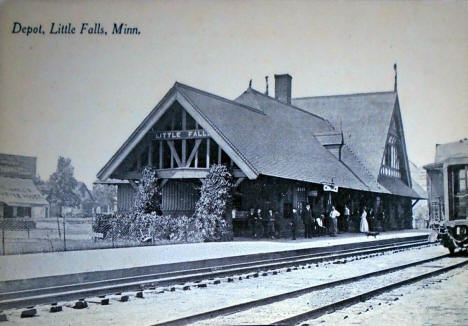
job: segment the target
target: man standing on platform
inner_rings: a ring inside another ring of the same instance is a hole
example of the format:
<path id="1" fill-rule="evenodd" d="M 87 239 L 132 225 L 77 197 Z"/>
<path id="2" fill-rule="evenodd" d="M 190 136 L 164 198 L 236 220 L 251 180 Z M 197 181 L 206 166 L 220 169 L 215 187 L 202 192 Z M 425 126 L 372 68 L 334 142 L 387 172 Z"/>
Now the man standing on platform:
<path id="1" fill-rule="evenodd" d="M 303 210 L 302 214 L 303 216 L 302 217 L 305 229 L 305 238 L 312 238 L 312 212 L 309 204 L 307 204 L 305 210 Z"/>
<path id="2" fill-rule="evenodd" d="M 252 234 L 255 239 L 257 237 L 256 228 L 256 213 L 254 209 L 255 208 L 250 208 L 250 211 L 248 217 L 248 224 L 249 224 L 252 231 Z"/>
<path id="3" fill-rule="evenodd" d="M 261 209 L 259 207 L 257 210 L 257 233 L 258 237 L 266 237 L 267 235 L 266 224 L 263 217 L 263 213 Z"/>
<path id="4" fill-rule="evenodd" d="M 344 210 L 343 228 L 344 233 L 349 231 L 350 215 L 350 211 L 347 205 L 345 205 Z"/>
<path id="5" fill-rule="evenodd" d="M 293 212 L 292 216 L 291 217 L 291 222 L 290 224 L 291 226 L 292 240 L 296 240 L 296 227 L 297 223 L 298 215 L 296 208 L 293 208 L 292 212 Z"/>
<path id="6" fill-rule="evenodd" d="M 268 218 L 267 216 L 268 222 L 268 235 L 272 238 L 270 239 L 274 239 L 275 235 L 275 227 L 276 219 L 272 209 L 269 209 L 268 214 Z"/>
<path id="7" fill-rule="evenodd" d="M 275 236 L 278 238 L 280 238 L 281 234 L 280 223 L 280 213 L 276 210 L 274 211 L 275 223 L 274 221 Z"/>
<path id="8" fill-rule="evenodd" d="M 340 213 L 336 210 L 334 206 L 332 206 L 332 208 L 329 217 L 330 215 L 330 234 L 332 237 L 336 236 L 337 232 L 337 219 L 340 215 Z"/>

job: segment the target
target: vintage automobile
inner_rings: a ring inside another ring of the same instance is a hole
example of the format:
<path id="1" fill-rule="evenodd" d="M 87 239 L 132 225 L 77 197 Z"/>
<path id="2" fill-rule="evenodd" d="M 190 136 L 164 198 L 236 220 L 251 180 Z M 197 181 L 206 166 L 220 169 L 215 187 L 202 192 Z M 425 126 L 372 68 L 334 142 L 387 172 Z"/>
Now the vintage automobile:
<path id="1" fill-rule="evenodd" d="M 453 254 L 457 248 L 468 248 L 468 141 L 466 138 L 459 141 L 436 146 L 436 154 L 435 163 L 424 166 L 427 172 L 429 205 L 429 209 L 432 220 L 443 220 L 443 227 L 440 228 L 439 232 L 443 245 Z"/>
<path id="2" fill-rule="evenodd" d="M 442 238 L 442 242 L 445 247 L 449 249 L 450 253 L 453 254 L 456 248 L 468 248 L 468 220 L 464 220 L 458 220 L 446 221 L 445 224 L 446 231 L 443 233 L 441 233 Z"/>

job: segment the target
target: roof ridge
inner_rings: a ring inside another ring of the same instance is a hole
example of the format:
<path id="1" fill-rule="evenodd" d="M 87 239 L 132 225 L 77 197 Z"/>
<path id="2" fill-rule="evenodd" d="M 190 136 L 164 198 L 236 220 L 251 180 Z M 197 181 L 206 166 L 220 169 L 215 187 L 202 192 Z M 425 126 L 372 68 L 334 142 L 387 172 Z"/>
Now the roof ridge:
<path id="1" fill-rule="evenodd" d="M 397 94 L 397 92 L 393 91 L 377 91 L 379 92 L 359 93 L 342 94 L 330 95 L 313 96 L 299 97 L 293 98 L 293 100 L 312 99 L 318 98 L 335 97 L 345 97 L 362 96 L 366 96 L 382 94 L 388 94 L 393 93 Z"/>
<path id="2" fill-rule="evenodd" d="M 268 95 L 262 93 L 252 88 L 250 88 L 254 93 L 265 97 L 269 99 L 279 103 L 283 105 L 307 114 L 310 115 L 311 115 L 322 120 L 326 121 L 326 119 L 313 113 L 306 110 L 300 108 L 291 104 L 285 103 L 274 98 Z"/>
<path id="3" fill-rule="evenodd" d="M 245 104 L 234 101 L 215 94 L 210 93 L 206 91 L 190 86 L 176 81 L 174 85 L 177 89 L 177 87 L 187 88 L 198 93 L 216 98 L 222 101 L 241 106 L 245 108 L 260 114 L 264 115 L 266 114 L 262 111 L 258 109 L 252 107 Z"/>

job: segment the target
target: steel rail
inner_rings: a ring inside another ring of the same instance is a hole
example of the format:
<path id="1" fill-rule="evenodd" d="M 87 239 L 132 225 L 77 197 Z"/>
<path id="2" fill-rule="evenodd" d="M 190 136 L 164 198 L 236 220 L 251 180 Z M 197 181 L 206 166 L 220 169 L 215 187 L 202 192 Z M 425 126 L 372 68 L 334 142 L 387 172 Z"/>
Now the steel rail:
<path id="1" fill-rule="evenodd" d="M 280 294 L 242 303 L 229 306 L 176 319 L 153 324 L 151 326 L 169 326 L 184 325 L 202 320 L 211 319 L 219 316 L 236 313 L 257 307 L 270 304 L 287 299 L 293 298 L 298 296 L 333 287 L 340 285 L 348 284 L 368 278 L 390 273 L 419 265 L 449 257 L 449 254 L 438 256 L 406 264 L 396 266 L 368 273 L 334 281 L 320 284 Z M 291 324 L 291 322 L 285 321 L 279 321 L 278 324 Z"/>
<path id="2" fill-rule="evenodd" d="M 360 302 L 365 301 L 373 297 L 392 290 L 402 286 L 411 284 L 421 280 L 442 274 L 457 268 L 463 267 L 468 264 L 468 258 L 465 261 L 461 262 L 422 274 L 375 289 L 331 303 L 309 311 L 271 323 L 270 325 L 292 325 L 310 319 L 315 319 L 327 313 L 333 312 Z"/>
<path id="3" fill-rule="evenodd" d="M 338 253 L 334 252 L 296 256 L 269 260 L 261 260 L 254 262 L 242 264 L 217 266 L 208 268 L 196 269 L 121 278 L 52 287 L 0 293 L 0 310 L 30 306 L 43 303 L 49 303 L 93 296 L 106 295 L 117 292 L 141 290 L 145 287 L 154 286 L 166 286 L 183 283 L 201 281 L 216 277 L 225 277 L 235 275 L 308 264 L 341 259 L 354 256 L 360 256 L 395 250 L 424 246 L 431 243 L 425 241 L 412 241 L 403 243 L 370 247 L 347 249 Z"/>

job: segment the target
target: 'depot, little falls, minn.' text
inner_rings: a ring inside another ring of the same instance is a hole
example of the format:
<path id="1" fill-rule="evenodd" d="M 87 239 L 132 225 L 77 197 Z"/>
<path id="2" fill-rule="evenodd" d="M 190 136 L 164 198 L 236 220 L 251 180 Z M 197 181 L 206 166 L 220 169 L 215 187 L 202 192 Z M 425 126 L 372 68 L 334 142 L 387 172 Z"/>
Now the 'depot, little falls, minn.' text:
<path id="1" fill-rule="evenodd" d="M 115 22 L 110 25 L 105 25 L 100 22 L 82 22 L 78 24 L 69 22 L 51 22 L 48 24 L 26 24 L 22 22 L 15 21 L 12 25 L 11 33 L 14 34 L 29 36 L 40 35 L 102 35 L 111 35 L 140 35 L 141 31 L 138 26 L 121 22 Z"/>

